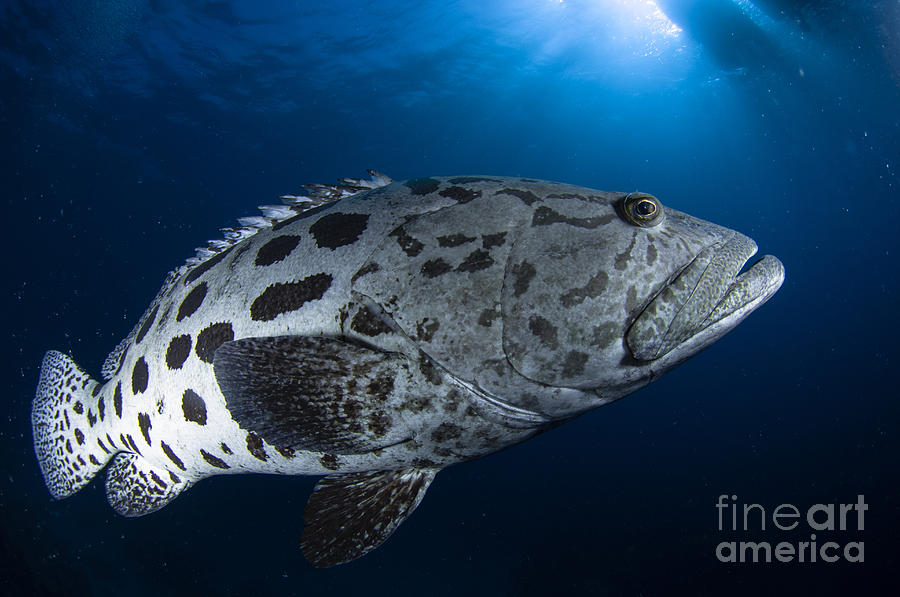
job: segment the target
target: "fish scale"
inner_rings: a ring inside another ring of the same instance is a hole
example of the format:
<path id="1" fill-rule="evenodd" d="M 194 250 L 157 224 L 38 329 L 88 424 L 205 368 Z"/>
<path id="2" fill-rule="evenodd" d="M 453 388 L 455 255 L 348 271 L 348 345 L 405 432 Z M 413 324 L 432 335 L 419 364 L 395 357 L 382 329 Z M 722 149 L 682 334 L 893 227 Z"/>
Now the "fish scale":
<path id="1" fill-rule="evenodd" d="M 48 488 L 56 499 L 73 494 L 105 467 L 108 503 L 123 516 L 141 516 L 157 510 L 207 476 L 249 472 L 324 476 L 306 508 L 301 548 L 313 565 L 329 566 L 352 560 L 378 546 L 414 511 L 439 469 L 512 446 L 577 415 L 630 394 L 712 343 L 775 293 L 785 277 L 780 261 L 768 256 L 735 281 L 753 241 L 737 233 L 663 206 L 652 194 L 597 191 L 559 183 L 494 176 L 427 177 L 397 183 L 373 171 L 371 180 L 343 179 L 339 185 L 310 185 L 307 196 L 284 195 L 285 206 L 261 206 L 262 215 L 244 218 L 170 275 L 133 330 L 106 359 L 99 384 L 62 352 L 45 354 L 32 414 L 36 453 Z M 701 281 L 679 274 L 702 255 L 709 262 Z"/>

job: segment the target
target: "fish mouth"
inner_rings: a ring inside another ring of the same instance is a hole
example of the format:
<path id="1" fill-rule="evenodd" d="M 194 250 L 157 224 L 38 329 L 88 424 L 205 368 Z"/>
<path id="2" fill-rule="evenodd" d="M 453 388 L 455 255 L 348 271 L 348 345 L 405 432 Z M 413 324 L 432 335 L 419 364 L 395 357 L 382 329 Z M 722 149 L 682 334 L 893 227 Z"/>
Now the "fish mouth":
<path id="1" fill-rule="evenodd" d="M 775 256 L 765 255 L 744 272 L 741 268 L 758 252 L 756 242 L 736 232 L 728 241 L 706 248 L 670 280 L 639 314 L 626 334 L 626 343 L 634 358 L 643 362 L 655 361 L 667 355 L 678 353 L 678 362 L 698 352 L 728 332 L 750 313 L 771 298 L 784 281 L 784 266 Z"/>

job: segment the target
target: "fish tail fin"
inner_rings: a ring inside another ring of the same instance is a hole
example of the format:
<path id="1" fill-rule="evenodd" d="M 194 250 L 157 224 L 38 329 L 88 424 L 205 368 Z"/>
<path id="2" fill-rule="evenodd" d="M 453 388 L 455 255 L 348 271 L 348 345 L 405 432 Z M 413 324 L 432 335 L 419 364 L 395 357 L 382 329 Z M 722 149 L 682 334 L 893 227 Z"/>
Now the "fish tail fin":
<path id="1" fill-rule="evenodd" d="M 54 498 L 61 499 L 70 496 L 82 488 L 102 469 L 117 450 L 113 447 L 107 448 L 99 437 L 99 423 L 104 417 L 102 387 L 79 367 L 71 358 L 57 351 L 48 351 L 43 358 L 39 380 L 32 408 L 32 426 L 35 452 L 47 487 Z"/>

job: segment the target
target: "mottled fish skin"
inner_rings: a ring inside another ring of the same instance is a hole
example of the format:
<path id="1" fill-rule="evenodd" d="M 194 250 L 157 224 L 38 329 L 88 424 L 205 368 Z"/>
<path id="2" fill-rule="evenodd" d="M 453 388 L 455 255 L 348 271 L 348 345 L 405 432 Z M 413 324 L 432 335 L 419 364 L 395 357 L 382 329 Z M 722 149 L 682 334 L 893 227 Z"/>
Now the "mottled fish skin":
<path id="1" fill-rule="evenodd" d="M 777 259 L 766 258 L 771 271 L 753 297 L 743 300 L 711 322 L 699 324 L 737 283 L 735 275 L 756 246 L 740 234 L 665 207 L 658 220 L 636 224 L 622 211 L 635 194 L 597 191 L 559 183 L 487 176 L 417 178 L 359 192 L 274 223 L 195 266 L 173 273 L 132 333 L 110 358 L 106 382 L 98 385 L 61 354 L 48 352 L 34 413 L 36 448 L 50 490 L 60 498 L 78 489 L 116 453 L 136 454 L 141 460 L 117 461 L 120 480 L 109 480 L 110 502 L 125 515 L 154 511 L 186 487 L 209 475 L 251 472 L 312 475 L 407 469 L 430 471 L 506 448 L 569 418 L 633 392 L 711 343 L 774 293 L 784 276 Z M 127 479 L 141 486 L 150 476 L 157 501 L 132 496 Z M 696 288 L 708 288 L 709 297 L 686 297 L 684 286 L 697 270 Z M 354 558 L 378 544 L 364 537 L 352 539 Z M 45 464 L 51 452 L 66 460 L 64 474 Z M 716 271 L 700 272 L 699 260 L 720 256 Z M 321 565 L 346 561 L 331 553 Z M 689 305 L 681 321 L 670 315 Z"/>

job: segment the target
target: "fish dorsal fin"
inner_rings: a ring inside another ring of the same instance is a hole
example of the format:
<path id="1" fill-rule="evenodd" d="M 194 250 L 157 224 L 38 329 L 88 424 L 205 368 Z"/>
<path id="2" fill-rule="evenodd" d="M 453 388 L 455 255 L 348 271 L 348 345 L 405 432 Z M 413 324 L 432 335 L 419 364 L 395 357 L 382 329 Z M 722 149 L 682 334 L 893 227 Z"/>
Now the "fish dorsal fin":
<path id="1" fill-rule="evenodd" d="M 190 482 L 169 471 L 155 467 L 142 457 L 132 453 L 119 453 L 107 470 L 106 493 L 109 504 L 120 515 L 128 517 L 138 517 L 157 511 L 169 503 L 189 487 Z"/>
<path id="2" fill-rule="evenodd" d="M 343 338 L 292 336 L 276 336 L 243 339 L 224 343 L 217 349 L 214 358 L 214 372 L 232 418 L 242 427 L 279 449 L 318 451 L 333 454 L 361 454 L 408 440 L 410 432 L 401 417 L 397 416 L 397 406 L 420 374 L 405 356 L 360 345 Z"/>
<path id="3" fill-rule="evenodd" d="M 392 179 L 374 170 L 369 169 L 370 179 L 341 178 L 338 184 L 309 184 L 302 187 L 306 194 L 302 195 L 280 195 L 283 204 L 259 206 L 261 215 L 238 218 L 238 227 L 222 228 L 223 238 L 209 241 L 207 247 L 197 248 L 195 256 L 191 257 L 179 271 L 180 273 L 203 263 L 263 229 L 271 227 L 275 224 L 326 204 L 366 191 L 382 187 L 392 183 Z"/>
<path id="4" fill-rule="evenodd" d="M 304 511 L 305 527 L 301 537 L 301 549 L 307 559 L 316 567 L 329 567 L 353 560 L 376 548 L 387 539 L 420 503 L 438 470 L 431 468 L 408 468 L 399 470 L 375 471 L 325 477 L 317 484 Z"/>

